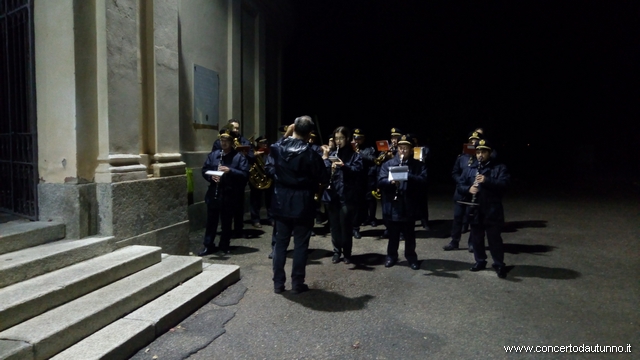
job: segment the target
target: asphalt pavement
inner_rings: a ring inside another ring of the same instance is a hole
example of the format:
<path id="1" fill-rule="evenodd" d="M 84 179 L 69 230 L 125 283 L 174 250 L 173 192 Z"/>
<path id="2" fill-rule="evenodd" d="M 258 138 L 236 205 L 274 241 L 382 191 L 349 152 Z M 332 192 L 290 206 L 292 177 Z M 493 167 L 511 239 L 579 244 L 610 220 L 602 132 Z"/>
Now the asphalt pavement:
<path id="1" fill-rule="evenodd" d="M 608 184 L 568 186 L 551 190 L 517 183 L 505 199 L 506 222 L 503 235 L 509 272 L 506 279 L 499 279 L 491 268 L 474 274 L 468 270 L 474 259 L 466 249 L 446 252 L 441 248 L 448 243 L 453 209 L 450 191 L 446 186 L 431 188 L 429 232 L 417 226 L 417 252 L 422 265 L 418 271 L 411 270 L 402 255 L 403 242 L 400 247 L 401 261 L 391 269 L 383 266 L 387 240 L 380 238 L 384 227 L 362 227 L 362 239 L 354 239 L 353 264 L 332 264 L 330 235 L 326 226 L 316 225 L 316 236 L 311 239 L 307 275 L 308 292 L 296 295 L 290 292 L 290 281 L 284 294 L 274 294 L 269 254 L 272 228 L 265 224 L 261 230 L 245 225 L 249 238 L 232 240 L 232 255 L 207 255 L 205 262 L 240 265 L 242 279 L 136 355 L 134 359 L 262 359 L 556 359 L 639 359 L 640 313 L 638 305 L 640 298 L 640 194 L 637 184 Z M 192 252 L 198 253 L 203 232 L 194 232 L 192 236 Z M 506 346 L 532 346 L 532 352 L 507 353 Z M 291 263 L 289 256 L 286 269 L 289 276 Z M 466 244 L 468 234 L 464 234 L 461 244 Z"/>

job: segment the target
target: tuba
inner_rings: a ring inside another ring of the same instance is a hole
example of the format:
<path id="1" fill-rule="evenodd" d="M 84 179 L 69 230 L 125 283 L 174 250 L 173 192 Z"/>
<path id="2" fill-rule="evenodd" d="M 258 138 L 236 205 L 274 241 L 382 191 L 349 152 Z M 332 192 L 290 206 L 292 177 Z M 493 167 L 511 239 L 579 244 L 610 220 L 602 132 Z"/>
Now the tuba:
<path id="1" fill-rule="evenodd" d="M 272 179 L 268 176 L 265 170 L 265 165 L 264 161 L 260 155 L 255 155 L 255 163 L 251 167 L 249 173 L 249 181 L 253 187 L 261 190 L 266 189 L 270 187 L 272 183 Z"/>

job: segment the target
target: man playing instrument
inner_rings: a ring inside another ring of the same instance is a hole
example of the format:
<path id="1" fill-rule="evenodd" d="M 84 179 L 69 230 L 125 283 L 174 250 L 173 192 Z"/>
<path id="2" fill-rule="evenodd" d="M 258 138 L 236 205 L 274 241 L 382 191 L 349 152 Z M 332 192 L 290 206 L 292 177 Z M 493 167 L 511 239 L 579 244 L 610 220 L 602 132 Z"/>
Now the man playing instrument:
<path id="1" fill-rule="evenodd" d="M 384 163 L 379 172 L 378 184 L 382 193 L 382 206 L 383 214 L 388 230 L 389 237 L 385 267 L 393 267 L 398 260 L 398 251 L 401 231 L 404 235 L 405 241 L 405 256 L 412 270 L 416 270 L 420 268 L 416 252 L 415 222 L 420 216 L 419 201 L 420 189 L 426 185 L 427 179 L 427 170 L 425 164 L 409 156 L 413 151 L 413 142 L 405 135 L 398 140 L 398 149 L 396 157 Z M 408 171 L 406 181 L 397 181 L 389 178 L 390 168 L 407 165 Z"/>
<path id="2" fill-rule="evenodd" d="M 221 149 L 212 151 L 208 156 L 202 168 L 202 175 L 210 184 L 204 199 L 207 205 L 207 217 L 205 235 L 203 243 L 204 247 L 197 255 L 203 256 L 215 253 L 217 249 L 214 243 L 217 228 L 220 220 L 222 232 L 219 243 L 219 249 L 227 254 L 231 253 L 229 246 L 232 233 L 232 218 L 237 206 L 243 202 L 244 194 L 244 188 L 248 178 L 249 168 L 246 158 L 233 149 L 233 137 L 228 129 L 220 133 L 219 137 Z M 222 174 L 206 174 L 210 171 L 218 171 Z"/>
<path id="3" fill-rule="evenodd" d="M 492 146 L 486 139 L 480 139 L 476 148 L 476 160 L 471 166 L 467 167 L 460 178 L 457 188 L 458 193 L 462 195 L 472 204 L 477 203 L 477 205 L 470 205 L 469 215 L 471 230 L 470 238 L 472 243 L 475 263 L 469 270 L 475 272 L 485 269 L 487 265 L 484 240 L 486 233 L 493 262 L 493 266 L 499 278 L 505 278 L 507 274 L 504 259 L 503 241 L 501 237 L 501 230 L 504 223 L 504 211 L 502 203 L 502 198 L 510 182 L 510 176 L 505 165 L 495 159 L 491 158 Z"/>

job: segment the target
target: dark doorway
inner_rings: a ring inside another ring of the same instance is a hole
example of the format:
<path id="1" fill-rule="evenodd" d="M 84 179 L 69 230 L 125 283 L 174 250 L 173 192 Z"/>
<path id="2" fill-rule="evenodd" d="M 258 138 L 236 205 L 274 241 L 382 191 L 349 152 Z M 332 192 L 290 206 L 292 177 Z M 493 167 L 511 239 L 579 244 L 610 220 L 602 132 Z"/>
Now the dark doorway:
<path id="1" fill-rule="evenodd" d="M 36 220 L 38 215 L 37 200 L 37 149 L 34 72 L 33 17 L 33 0 L 0 0 L 0 211 L 14 214 Z"/>

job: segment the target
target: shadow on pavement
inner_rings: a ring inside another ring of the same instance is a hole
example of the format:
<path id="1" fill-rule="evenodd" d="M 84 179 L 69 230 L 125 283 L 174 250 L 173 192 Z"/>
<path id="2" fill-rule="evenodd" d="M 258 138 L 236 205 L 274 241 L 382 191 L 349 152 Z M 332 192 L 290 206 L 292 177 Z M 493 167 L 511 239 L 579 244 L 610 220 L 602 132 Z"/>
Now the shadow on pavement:
<path id="1" fill-rule="evenodd" d="M 556 280 L 569 280 L 576 279 L 582 275 L 578 272 L 570 269 L 560 268 L 553 268 L 531 265 L 519 265 L 517 266 L 508 266 L 508 275 L 507 280 L 516 281 L 522 281 L 522 278 L 538 278 Z"/>
<path id="2" fill-rule="evenodd" d="M 300 294 L 293 294 L 289 291 L 283 292 L 283 297 L 291 301 L 316 311 L 333 312 L 340 312 L 360 310 L 364 309 L 367 302 L 375 297 L 372 295 L 364 295 L 354 298 L 349 298 L 339 294 L 321 289 L 313 288 L 307 292 Z"/>
<path id="3" fill-rule="evenodd" d="M 503 226 L 502 231 L 508 233 L 515 232 L 519 229 L 528 228 L 544 228 L 548 225 L 546 220 L 529 220 L 527 221 L 519 221 L 505 222 Z"/>
<path id="4" fill-rule="evenodd" d="M 250 239 L 251 238 L 257 238 L 261 236 L 266 233 L 264 230 L 262 230 L 251 228 L 246 228 L 242 231 L 244 232 L 244 236 L 242 237 Z"/>
<path id="5" fill-rule="evenodd" d="M 453 278 L 459 278 L 459 276 L 452 272 L 464 271 L 468 271 L 473 264 L 472 262 L 463 262 L 454 260 L 436 259 L 427 259 L 422 261 L 420 265 L 420 269 L 429 271 L 431 272 L 423 275 L 428 276 L 433 276 Z"/>
<path id="6" fill-rule="evenodd" d="M 557 247 L 546 245 L 541 245 L 537 244 L 531 245 L 525 244 L 521 244 L 505 243 L 503 246 L 505 253 L 514 254 L 526 253 L 531 254 L 540 254 L 549 252 L 554 250 Z"/>

